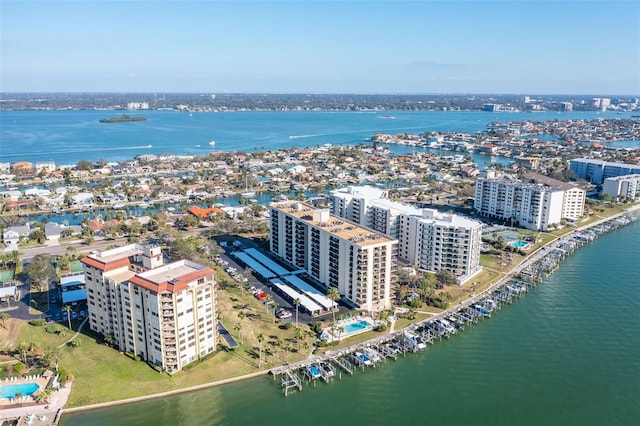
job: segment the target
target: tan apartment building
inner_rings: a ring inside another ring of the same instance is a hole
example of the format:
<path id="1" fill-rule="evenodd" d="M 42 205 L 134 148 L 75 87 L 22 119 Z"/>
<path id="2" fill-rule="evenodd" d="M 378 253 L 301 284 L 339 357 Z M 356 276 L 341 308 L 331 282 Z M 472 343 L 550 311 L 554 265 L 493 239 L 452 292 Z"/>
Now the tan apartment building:
<path id="1" fill-rule="evenodd" d="M 538 183 L 550 188 L 559 189 L 564 190 L 561 217 L 564 219 L 578 219 L 584 215 L 584 208 L 586 197 L 586 191 L 578 186 L 542 175 L 537 173 L 528 173 L 523 176 L 523 180 L 533 183 Z"/>
<path id="2" fill-rule="evenodd" d="M 214 271 L 209 267 L 185 259 L 164 265 L 161 248 L 131 244 L 109 250 L 92 252 L 82 259 L 84 269 L 88 311 L 91 330 L 104 336 L 111 336 L 114 344 L 122 351 L 132 353 L 160 367 L 171 374 L 181 370 L 184 366 L 216 350 L 217 335 L 216 292 Z"/>
<path id="3" fill-rule="evenodd" d="M 309 276 L 327 289 L 335 286 L 344 299 L 357 308 L 368 310 L 382 310 L 391 306 L 391 297 L 392 277 L 395 266 L 395 248 L 397 241 L 348 221 L 330 214 L 329 209 L 316 209 L 309 205 L 295 201 L 289 201 L 270 204 L 270 249 L 272 253 L 294 267 L 305 270 Z"/>

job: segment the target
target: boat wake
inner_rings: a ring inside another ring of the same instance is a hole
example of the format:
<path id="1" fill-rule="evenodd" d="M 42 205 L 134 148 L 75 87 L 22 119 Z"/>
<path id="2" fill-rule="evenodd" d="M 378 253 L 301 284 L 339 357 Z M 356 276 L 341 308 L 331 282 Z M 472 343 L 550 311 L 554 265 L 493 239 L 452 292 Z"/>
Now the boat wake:
<path id="1" fill-rule="evenodd" d="M 290 139 L 309 138 L 311 137 L 315 137 L 326 136 L 323 134 L 310 134 L 308 135 L 290 135 L 289 138 Z"/>

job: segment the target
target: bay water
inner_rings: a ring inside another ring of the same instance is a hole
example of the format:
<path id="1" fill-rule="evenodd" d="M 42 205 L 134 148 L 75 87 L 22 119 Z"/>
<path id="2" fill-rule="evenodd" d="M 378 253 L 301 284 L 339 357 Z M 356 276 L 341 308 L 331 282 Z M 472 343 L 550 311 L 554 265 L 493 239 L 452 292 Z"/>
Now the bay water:
<path id="1" fill-rule="evenodd" d="M 485 130 L 488 123 L 495 121 L 541 121 L 559 119 L 629 118 L 631 113 L 590 112 L 496 113 L 477 111 L 347 112 L 342 111 L 248 111 L 192 113 L 173 111 L 132 111 L 131 116 L 145 116 L 147 121 L 115 123 L 99 123 L 100 119 L 116 115 L 120 111 L 70 110 L 43 110 L 39 111 L 0 111 L 0 162 L 54 162 L 61 165 L 74 164 L 81 160 L 97 161 L 101 159 L 112 161 L 126 160 L 144 154 L 204 155 L 212 151 L 243 151 L 248 152 L 321 146 L 325 144 L 345 145 L 362 143 L 376 133 L 419 133 L 427 131 L 449 131 L 473 133 Z M 505 158 L 474 155 L 474 159 L 481 168 L 492 161 L 511 162 Z M 618 141 L 612 146 L 631 147 L 640 146 L 640 141 Z M 392 151 L 399 153 L 420 149 L 403 146 L 391 146 Z"/>
<path id="2" fill-rule="evenodd" d="M 633 425 L 640 419 L 640 258 L 640 221 L 600 237 L 568 257 L 558 271 L 519 300 L 448 340 L 436 343 L 425 350 L 350 376 L 345 375 L 329 384 L 320 382 L 284 397 L 277 382 L 269 376 L 175 396 L 63 416 L 61 426 L 122 424 L 131 425 L 287 425 L 291 424 L 314 425 L 338 424 L 381 425 L 427 424 L 448 425 Z"/>
<path id="3" fill-rule="evenodd" d="M 285 398 L 280 391 L 278 383 L 267 377 L 150 401 L 63 416 L 61 425 L 197 425 L 293 424 L 353 424 L 548 425 L 635 424 L 640 416 L 640 291 L 640 222 L 603 236 L 569 257 L 554 275 L 517 302 L 449 340 L 437 343 L 424 351 L 327 384 L 321 383 Z M 97 121 L 115 114 L 103 111 L 1 111 L 0 116 L 0 162 L 28 161 L 73 164 L 82 159 L 117 161 L 144 154 L 202 155 L 212 151 L 254 151 L 361 143 L 375 133 L 419 133 L 427 130 L 477 132 L 493 121 L 509 121 L 621 117 L 612 113 L 504 113 L 468 112 L 320 112 L 300 111 L 278 112 L 180 113 L 172 111 L 146 111 L 134 114 L 149 117 L 145 122 L 101 123 Z M 480 165 L 509 159 L 473 156 Z M 613 146 L 636 147 L 639 141 L 620 141 Z M 392 151 L 400 153 L 416 148 L 391 146 Z"/>

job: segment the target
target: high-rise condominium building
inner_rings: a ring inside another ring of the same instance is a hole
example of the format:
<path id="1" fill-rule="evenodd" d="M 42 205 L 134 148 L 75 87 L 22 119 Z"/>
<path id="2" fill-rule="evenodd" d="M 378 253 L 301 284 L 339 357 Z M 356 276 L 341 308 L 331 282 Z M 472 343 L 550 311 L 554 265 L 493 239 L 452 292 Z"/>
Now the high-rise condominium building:
<path id="1" fill-rule="evenodd" d="M 309 205 L 295 201 L 289 201 L 270 204 L 270 249 L 272 253 L 295 268 L 304 269 L 311 278 L 326 288 L 336 287 L 342 296 L 355 307 L 367 310 L 382 310 L 391 306 L 391 285 L 394 268 L 394 252 L 397 241 L 348 221 L 330 214 L 329 209 L 316 209 Z"/>
<path id="2" fill-rule="evenodd" d="M 84 269 L 90 327 L 92 331 L 112 337 L 114 343 L 120 350 L 134 354 L 161 367 L 169 373 L 175 373 L 188 364 L 216 350 L 217 333 L 216 324 L 216 290 L 213 270 L 209 267 L 185 260 L 164 264 L 160 248 L 132 244 L 108 250 L 92 252 L 82 259 Z"/>
<path id="3" fill-rule="evenodd" d="M 605 179 L 602 190 L 603 193 L 611 196 L 615 202 L 621 199 L 630 200 L 635 200 L 640 192 L 640 174 L 633 174 L 631 175 L 627 175 L 609 178 Z"/>
<path id="4" fill-rule="evenodd" d="M 524 182 L 506 179 L 499 179 L 479 178 L 476 183 L 474 203 L 474 208 L 479 214 L 487 217 L 513 221 L 513 225 L 517 225 L 528 229 L 540 231 L 547 231 L 551 225 L 560 223 L 562 215 L 564 191 L 560 189 L 547 187 L 541 184 Z"/>
<path id="5" fill-rule="evenodd" d="M 584 208 L 586 197 L 586 191 L 576 185 L 555 179 L 536 173 L 528 173 L 523 176 L 523 181 L 541 184 L 550 188 L 560 189 L 564 191 L 561 218 L 574 220 L 584 216 Z"/>
<path id="6" fill-rule="evenodd" d="M 458 215 L 439 212 L 433 209 L 420 209 L 388 199 L 386 191 L 370 186 L 340 188 L 331 192 L 332 210 L 333 214 L 345 218 L 398 240 L 397 258 L 415 265 L 418 269 L 434 272 L 446 270 L 452 273 L 462 283 L 481 271 L 480 260 L 481 233 L 482 223 Z"/>

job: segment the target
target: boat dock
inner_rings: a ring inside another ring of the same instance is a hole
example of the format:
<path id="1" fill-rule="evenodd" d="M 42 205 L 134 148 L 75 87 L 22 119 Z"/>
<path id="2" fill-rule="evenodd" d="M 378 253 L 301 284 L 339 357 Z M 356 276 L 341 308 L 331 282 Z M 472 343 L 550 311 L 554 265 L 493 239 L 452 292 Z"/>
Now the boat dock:
<path id="1" fill-rule="evenodd" d="M 359 366 L 363 372 L 389 358 L 396 360 L 399 354 L 406 355 L 407 352 L 418 352 L 423 350 L 436 339 L 448 338 L 468 326 L 476 324 L 480 319 L 489 318 L 494 313 L 522 296 L 558 268 L 560 262 L 570 254 L 599 235 L 627 224 L 636 219 L 629 216 L 620 216 L 591 226 L 588 230 L 576 231 L 560 238 L 547 246 L 540 249 L 507 275 L 487 289 L 456 306 L 422 321 L 410 325 L 405 328 L 338 351 L 329 351 L 299 362 L 275 368 L 270 371 L 275 378 L 282 375 L 281 384 L 285 397 L 291 389 L 303 390 L 303 379 L 315 386 L 316 379 L 320 378 L 327 383 L 331 383 L 331 378 L 336 377 L 336 367 L 350 375 L 354 375 Z"/>

